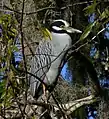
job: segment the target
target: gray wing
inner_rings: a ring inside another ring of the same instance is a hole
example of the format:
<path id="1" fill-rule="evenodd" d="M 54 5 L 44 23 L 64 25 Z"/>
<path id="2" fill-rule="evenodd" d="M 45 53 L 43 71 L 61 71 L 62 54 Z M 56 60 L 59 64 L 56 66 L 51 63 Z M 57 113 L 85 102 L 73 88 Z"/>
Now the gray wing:
<path id="1" fill-rule="evenodd" d="M 31 68 L 30 72 L 38 77 L 42 80 L 44 80 L 44 78 L 50 67 L 52 56 L 51 57 L 52 51 L 52 46 L 50 42 L 48 41 L 43 42 L 45 41 L 41 42 L 37 48 L 36 49 L 35 56 L 32 58 L 31 63 Z M 32 96 L 37 98 L 43 93 L 42 90 L 42 85 L 40 81 L 34 77 L 32 76 L 30 76 L 29 79 L 30 87 L 30 91 L 32 95 Z"/>

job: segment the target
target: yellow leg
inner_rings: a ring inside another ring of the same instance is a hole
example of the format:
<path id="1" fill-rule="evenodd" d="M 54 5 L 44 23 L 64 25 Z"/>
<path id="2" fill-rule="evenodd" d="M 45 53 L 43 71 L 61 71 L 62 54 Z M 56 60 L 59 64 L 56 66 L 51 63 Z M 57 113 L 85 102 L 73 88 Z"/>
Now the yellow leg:
<path id="1" fill-rule="evenodd" d="M 43 98 L 45 102 L 46 104 L 47 102 L 47 97 L 46 92 L 46 88 L 44 84 L 42 84 L 43 86 L 43 94 L 44 92 Z"/>
<path id="2" fill-rule="evenodd" d="M 44 84 L 42 84 L 43 86 L 43 92 L 45 96 L 46 94 L 45 88 L 46 90 L 46 88 Z"/>

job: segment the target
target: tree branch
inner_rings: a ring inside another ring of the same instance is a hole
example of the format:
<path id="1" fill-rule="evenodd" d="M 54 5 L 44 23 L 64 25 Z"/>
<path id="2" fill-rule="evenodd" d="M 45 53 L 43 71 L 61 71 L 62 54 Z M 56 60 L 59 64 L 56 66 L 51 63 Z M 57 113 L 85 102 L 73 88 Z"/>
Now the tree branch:
<path id="1" fill-rule="evenodd" d="M 43 8 L 36 10 L 38 11 L 32 12 L 23 12 L 23 14 L 28 15 L 36 14 L 36 13 L 46 10 L 51 9 L 55 9 L 55 7 L 45 7 Z M 75 3 L 72 5 L 68 5 L 65 7 L 60 8 L 62 9 L 66 9 L 66 8 L 74 6 L 79 5 L 87 4 L 89 2 L 85 1 L 87 2 L 81 2 Z M 22 14 L 22 12 L 20 12 L 11 8 L 7 7 L 9 6 L 4 5 L 3 7 L 11 11 L 15 12 L 19 14 Z M 90 3 L 93 3 L 93 1 L 90 1 Z"/>

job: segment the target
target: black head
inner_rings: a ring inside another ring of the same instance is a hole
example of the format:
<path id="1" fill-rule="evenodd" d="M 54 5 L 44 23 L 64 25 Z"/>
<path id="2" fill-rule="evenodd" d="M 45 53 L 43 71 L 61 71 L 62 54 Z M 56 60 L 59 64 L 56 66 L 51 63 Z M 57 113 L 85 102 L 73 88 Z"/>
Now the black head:
<path id="1" fill-rule="evenodd" d="M 59 20 L 55 20 L 51 23 L 50 27 L 50 31 L 56 33 L 62 34 L 65 33 L 69 33 L 67 34 L 72 33 L 81 33 L 81 31 L 73 28 L 69 26 L 71 25 L 68 23 L 68 22 L 61 19 L 57 19 Z"/>

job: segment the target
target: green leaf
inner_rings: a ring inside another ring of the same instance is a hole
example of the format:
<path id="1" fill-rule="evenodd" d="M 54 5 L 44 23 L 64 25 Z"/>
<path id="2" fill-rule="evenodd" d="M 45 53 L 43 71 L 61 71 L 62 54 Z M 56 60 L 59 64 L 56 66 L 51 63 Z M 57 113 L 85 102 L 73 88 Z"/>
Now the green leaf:
<path id="1" fill-rule="evenodd" d="M 79 117 L 80 119 L 84 119 L 86 116 L 85 107 L 83 106 L 78 109 L 79 113 L 78 111 Z"/>
<path id="2" fill-rule="evenodd" d="M 16 34 L 17 32 L 18 31 L 14 28 L 12 28 L 11 31 Z"/>
<path id="3" fill-rule="evenodd" d="M 19 50 L 17 46 L 13 45 L 11 47 L 11 51 L 14 52 L 18 52 Z"/>
<path id="4" fill-rule="evenodd" d="M 3 82 L 0 82 L 0 96 L 1 98 L 1 94 L 4 92 L 5 82 L 5 81 L 1 81 Z"/>
<path id="5" fill-rule="evenodd" d="M 93 27 L 96 23 L 96 21 L 94 22 L 89 24 L 86 28 L 82 35 L 81 34 L 80 40 L 84 40 L 89 34 L 91 31 Z"/>
<path id="6" fill-rule="evenodd" d="M 2 20 L 0 18 L 0 24 L 2 24 Z"/>
<path id="7" fill-rule="evenodd" d="M 43 36 L 46 40 L 47 39 L 49 38 L 51 41 L 52 39 L 52 37 L 50 31 L 46 28 L 42 27 L 44 28 L 41 28 L 42 34 L 43 32 Z"/>
<path id="8" fill-rule="evenodd" d="M 100 3 L 96 3 L 96 0 L 93 1 L 95 2 L 91 5 L 83 9 L 84 12 L 85 10 L 85 14 L 86 16 L 95 12 L 96 6 Z"/>
<path id="9" fill-rule="evenodd" d="M 100 16 L 100 19 L 108 18 L 109 16 L 109 11 L 107 7 L 102 13 Z"/>
<path id="10" fill-rule="evenodd" d="M 9 47 L 13 42 L 13 40 L 9 39 L 8 41 Z"/>
<path id="11" fill-rule="evenodd" d="M 35 116 L 33 116 L 32 119 L 35 119 Z"/>
<path id="12" fill-rule="evenodd" d="M 2 68 L 0 68 L 0 72 L 4 72 L 6 70 L 7 66 L 6 66 Z"/>

